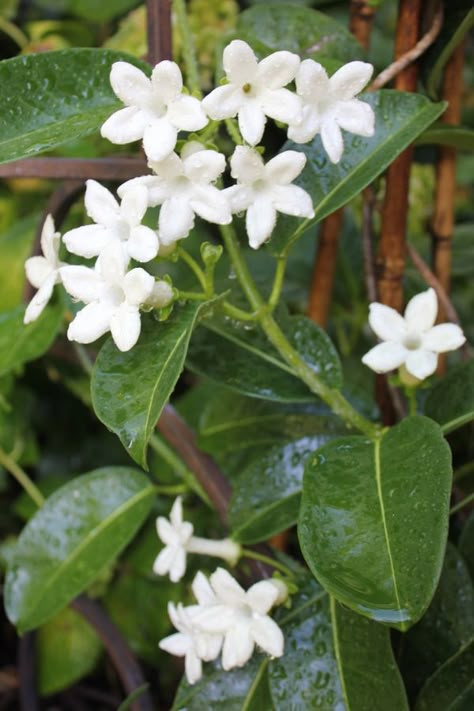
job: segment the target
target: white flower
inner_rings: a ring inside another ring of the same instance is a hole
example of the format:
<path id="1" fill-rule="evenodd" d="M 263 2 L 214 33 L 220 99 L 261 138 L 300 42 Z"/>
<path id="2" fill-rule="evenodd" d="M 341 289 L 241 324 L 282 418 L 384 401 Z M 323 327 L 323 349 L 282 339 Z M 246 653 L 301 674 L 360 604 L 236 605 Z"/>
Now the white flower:
<path id="1" fill-rule="evenodd" d="M 25 267 L 27 279 L 38 291 L 27 306 L 24 317 L 24 323 L 27 324 L 37 319 L 40 315 L 49 301 L 53 292 L 54 285 L 61 282 L 60 269 L 63 263 L 59 261 L 60 234 L 56 232 L 52 216 L 48 215 L 45 220 L 41 235 L 41 248 L 44 256 L 35 256 L 26 260 Z"/>
<path id="2" fill-rule="evenodd" d="M 250 246 L 255 249 L 259 247 L 270 237 L 276 223 L 277 211 L 290 215 L 310 218 L 314 216 L 312 201 L 308 193 L 300 187 L 290 184 L 302 171 L 306 162 L 305 154 L 294 151 L 285 151 L 273 158 L 265 165 L 259 153 L 249 147 L 237 146 L 231 159 L 231 175 L 237 179 L 237 184 L 223 191 L 230 200 L 232 212 L 237 213 L 247 210 L 246 225 Z"/>
<path id="3" fill-rule="evenodd" d="M 187 553 L 196 553 L 219 557 L 234 565 L 238 560 L 241 554 L 241 546 L 230 539 L 212 540 L 193 536 L 193 525 L 189 522 L 183 521 L 182 501 L 180 496 L 176 498 L 170 513 L 170 520 L 159 516 L 156 523 L 158 536 L 165 545 L 154 562 L 153 571 L 159 575 L 165 575 L 169 573 L 170 580 L 175 583 L 182 578 L 186 569 L 186 559 Z"/>
<path id="4" fill-rule="evenodd" d="M 83 226 L 69 231 L 63 236 L 63 240 L 68 250 L 73 253 L 88 258 L 97 256 L 111 243 L 117 243 L 121 244 L 127 256 L 141 262 L 147 262 L 156 257 L 159 247 L 158 237 L 152 229 L 140 224 L 148 207 L 147 198 L 147 191 L 143 186 L 135 185 L 124 194 L 120 206 L 110 191 L 94 180 L 88 180 L 85 196 L 85 206 L 88 215 L 94 220 L 96 224 Z"/>
<path id="5" fill-rule="evenodd" d="M 463 345 L 465 338 L 461 329 L 456 324 L 443 324 L 434 326 L 438 309 L 437 297 L 434 289 L 430 289 L 415 296 L 409 301 L 403 317 L 394 309 L 379 303 L 370 304 L 369 322 L 372 329 L 383 342 L 373 348 L 362 358 L 362 362 L 377 373 L 385 373 L 404 365 L 407 371 L 420 381 L 434 373 L 437 366 L 438 354 L 454 350 Z"/>
<path id="6" fill-rule="evenodd" d="M 195 627 L 210 634 L 224 635 L 222 658 L 222 665 L 225 670 L 243 666 L 251 657 L 256 644 L 271 657 L 282 657 L 284 646 L 283 632 L 267 613 L 281 598 L 281 589 L 270 581 L 261 581 L 251 586 L 248 591 L 244 590 L 226 570 L 220 568 L 209 578 L 213 595 L 206 591 L 201 580 L 198 586 L 198 591 L 204 604 L 200 604 L 193 617 Z"/>
<path id="7" fill-rule="evenodd" d="M 245 41 L 234 40 L 225 49 L 223 55 L 223 66 L 229 83 L 214 90 L 203 100 L 203 107 L 211 118 L 218 120 L 238 116 L 239 127 L 244 140 L 255 146 L 262 138 L 267 116 L 287 124 L 298 120 L 301 108 L 300 101 L 296 95 L 283 87 L 294 79 L 300 63 L 299 57 L 295 54 L 285 51 L 278 51 L 258 62 L 252 49 Z"/>
<path id="8" fill-rule="evenodd" d="M 209 122 L 198 99 L 182 93 L 183 85 L 181 72 L 177 64 L 166 60 L 156 65 L 149 80 L 139 69 L 125 62 L 117 62 L 112 65 L 110 80 L 115 93 L 127 107 L 114 113 L 103 125 L 101 129 L 102 136 L 117 144 L 125 144 L 142 138 L 145 151 L 149 159 L 156 161 L 163 160 L 175 147 L 179 130 L 194 131 L 201 129 Z"/>
<path id="9" fill-rule="evenodd" d="M 330 79 L 324 68 L 313 60 L 307 59 L 302 62 L 296 77 L 297 92 L 303 103 L 302 113 L 299 120 L 292 122 L 288 130 L 288 137 L 298 143 L 306 143 L 319 133 L 325 150 L 333 164 L 340 161 L 344 147 L 341 129 L 357 135 L 368 137 L 374 135 L 374 113 L 370 105 L 355 98 L 368 82 L 373 72 L 372 65 L 358 61 L 351 62 L 338 69 Z"/>
<path id="10" fill-rule="evenodd" d="M 202 661 L 211 661 L 217 658 L 220 652 L 222 644 L 223 635 L 208 634 L 197 629 L 193 623 L 193 617 L 198 610 L 198 606 L 192 606 L 185 608 L 180 604 L 176 607 L 170 602 L 168 606 L 169 616 L 178 633 L 171 635 L 160 641 L 159 647 L 165 651 L 176 656 L 185 657 L 185 671 L 187 679 L 190 684 L 196 683 L 202 677 Z"/>
<path id="11" fill-rule="evenodd" d="M 138 340 L 141 328 L 139 307 L 147 302 L 153 295 L 155 282 L 154 278 L 140 267 L 127 272 L 128 261 L 120 246 L 112 244 L 102 252 L 94 269 L 83 266 L 66 266 L 61 269 L 61 276 L 66 289 L 71 296 L 87 304 L 83 309 L 79 311 L 69 326 L 67 335 L 69 339 L 82 343 L 91 343 L 110 330 L 114 342 L 121 351 L 129 351 Z"/>
<path id="12" fill-rule="evenodd" d="M 195 213 L 208 222 L 220 224 L 229 224 L 232 219 L 228 200 L 223 191 L 218 190 L 213 184 L 225 169 L 225 156 L 213 150 L 205 150 L 200 143 L 193 141 L 185 145 L 181 153 L 181 158 L 175 153 L 171 153 L 164 161 L 148 163 L 156 175 L 139 177 L 129 181 L 119 188 L 119 194 L 125 196 L 130 188 L 139 185 L 148 189 L 148 205 L 153 206 L 161 205 L 159 220 L 159 241 L 167 246 L 187 236 L 194 224 Z"/>

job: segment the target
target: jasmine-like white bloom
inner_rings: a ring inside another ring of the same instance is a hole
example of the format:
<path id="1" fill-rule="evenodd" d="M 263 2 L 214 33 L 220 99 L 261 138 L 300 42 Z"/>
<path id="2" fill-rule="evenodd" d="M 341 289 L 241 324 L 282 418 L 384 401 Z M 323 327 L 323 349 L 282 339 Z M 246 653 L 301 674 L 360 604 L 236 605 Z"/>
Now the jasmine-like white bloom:
<path id="1" fill-rule="evenodd" d="M 355 98 L 368 82 L 373 72 L 373 66 L 367 63 L 356 61 L 350 62 L 339 69 L 329 78 L 323 67 L 312 59 L 307 59 L 302 62 L 296 77 L 297 92 L 303 103 L 302 113 L 299 119 L 291 123 L 288 132 L 288 137 L 299 144 L 309 142 L 316 134 L 320 133 L 323 145 L 332 163 L 340 162 L 344 147 L 341 129 L 357 135 L 369 137 L 374 134 L 374 113 L 370 105 Z"/>
<path id="2" fill-rule="evenodd" d="M 218 120 L 238 116 L 239 128 L 244 139 L 251 145 L 257 145 L 262 138 L 267 116 L 287 124 L 299 120 L 301 105 L 299 98 L 289 90 L 282 88 L 294 79 L 300 63 L 298 55 L 285 51 L 278 51 L 268 56 L 259 62 L 250 46 L 244 41 L 234 40 L 225 49 L 223 55 L 223 66 L 229 83 L 213 90 L 203 101 L 203 107 L 211 118 Z"/>
<path id="3" fill-rule="evenodd" d="M 156 65 L 149 80 L 141 70 L 130 64 L 122 61 L 113 63 L 109 80 L 115 93 L 127 106 L 111 115 L 101 128 L 101 134 L 115 144 L 125 144 L 142 138 L 145 151 L 150 160 L 161 161 L 174 150 L 179 130 L 196 131 L 201 129 L 209 122 L 199 100 L 182 93 L 183 87 L 181 71 L 176 63 L 165 60 Z"/>
<path id="4" fill-rule="evenodd" d="M 284 638 L 281 629 L 267 614 L 270 610 L 282 597 L 280 588 L 268 579 L 252 585 L 246 592 L 226 570 L 220 568 L 209 578 L 213 596 L 206 592 L 201 581 L 198 585 L 202 600 L 207 594 L 208 602 L 200 605 L 193 617 L 194 626 L 204 632 L 224 636 L 222 656 L 222 665 L 225 670 L 243 666 L 251 657 L 256 644 L 271 657 L 281 657 L 284 649 Z"/>
<path id="5" fill-rule="evenodd" d="M 308 193 L 300 187 L 291 184 L 304 168 L 307 157 L 302 153 L 295 151 L 285 151 L 273 158 L 265 165 L 259 153 L 249 147 L 237 146 L 231 159 L 231 173 L 238 183 L 223 191 L 229 199 L 233 214 L 246 211 L 246 226 L 250 246 L 256 249 L 269 239 L 276 223 L 277 211 L 293 216 L 310 218 L 314 216 L 312 201 Z"/>
<path id="6" fill-rule="evenodd" d="M 160 641 L 159 647 L 165 651 L 176 656 L 185 657 L 185 671 L 187 679 L 190 684 L 196 683 L 202 677 L 202 661 L 211 661 L 217 658 L 220 652 L 223 639 L 222 635 L 208 634 L 197 629 L 193 623 L 193 617 L 198 610 L 198 606 L 192 606 L 185 608 L 180 604 L 176 607 L 171 601 L 168 605 L 169 617 L 178 632 L 167 637 Z"/>
<path id="7" fill-rule="evenodd" d="M 69 339 L 81 343 L 91 343 L 110 330 L 114 342 L 121 351 L 129 351 L 138 340 L 141 328 L 139 306 L 146 304 L 154 295 L 155 279 L 140 267 L 127 272 L 128 261 L 120 245 L 113 244 L 102 251 L 94 269 L 83 266 L 66 266 L 61 269 L 61 275 L 65 288 L 72 297 L 88 304 L 79 311 L 69 326 L 67 334 Z"/>
<path id="8" fill-rule="evenodd" d="M 148 206 L 147 197 L 147 191 L 144 186 L 138 184 L 131 187 L 124 195 L 120 205 L 111 193 L 99 183 L 94 180 L 88 180 L 85 196 L 85 205 L 87 213 L 96 224 L 83 226 L 71 230 L 63 235 L 63 240 L 68 250 L 73 253 L 87 258 L 98 256 L 110 243 L 117 243 L 122 245 L 126 255 L 140 262 L 147 262 L 156 257 L 159 249 L 159 243 L 157 235 L 154 230 L 141 224 Z"/>
<path id="9" fill-rule="evenodd" d="M 41 235 L 41 248 L 44 256 L 35 256 L 26 260 L 25 267 L 27 279 L 38 291 L 27 306 L 24 317 L 24 323 L 27 324 L 37 319 L 42 312 L 52 296 L 54 285 L 61 282 L 60 269 L 63 263 L 59 261 L 59 251 L 61 238 L 59 233 L 55 231 L 55 226 L 52 216 L 48 215 L 45 220 Z"/>
<path id="10" fill-rule="evenodd" d="M 154 562 L 153 571 L 159 575 L 169 574 L 171 582 L 177 582 L 185 575 L 187 553 L 195 553 L 222 558 L 234 566 L 241 554 L 241 546 L 230 539 L 216 540 L 211 540 L 193 536 L 193 525 L 189 522 L 183 521 L 182 499 L 178 496 L 172 507 L 169 520 L 164 517 L 158 517 L 156 524 L 158 536 L 165 545 Z"/>
<path id="11" fill-rule="evenodd" d="M 394 309 L 379 303 L 370 304 L 369 322 L 372 329 L 383 342 L 373 348 L 362 358 L 362 362 L 377 373 L 385 373 L 404 365 L 409 374 L 418 380 L 422 380 L 435 372 L 437 366 L 438 354 L 454 350 L 463 345 L 465 338 L 460 327 L 454 324 L 447 324 L 434 325 L 438 309 L 437 297 L 434 289 L 430 289 L 415 296 L 409 301 L 403 317 Z"/>
<path id="12" fill-rule="evenodd" d="M 132 179 L 119 188 L 119 195 L 125 196 L 132 187 L 139 186 L 148 190 L 148 206 L 161 205 L 159 220 L 159 239 L 161 244 L 168 246 L 187 236 L 194 224 L 195 213 L 208 222 L 220 224 L 229 224 L 232 220 L 229 203 L 224 191 L 219 190 L 213 184 L 225 169 L 225 156 L 213 150 L 206 150 L 198 141 L 191 141 L 185 145 L 181 153 L 181 159 L 176 153 L 172 153 L 161 162 L 150 161 L 149 166 L 155 171 L 155 176 L 145 176 Z"/>

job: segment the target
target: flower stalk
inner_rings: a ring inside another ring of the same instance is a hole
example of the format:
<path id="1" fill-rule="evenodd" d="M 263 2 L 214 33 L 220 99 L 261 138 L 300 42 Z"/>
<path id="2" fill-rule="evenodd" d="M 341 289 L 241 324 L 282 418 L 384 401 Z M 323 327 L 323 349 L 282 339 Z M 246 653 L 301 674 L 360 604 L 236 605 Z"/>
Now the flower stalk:
<path id="1" fill-rule="evenodd" d="M 21 467 L 4 450 L 0 448 L 0 465 L 4 467 L 16 480 L 36 505 L 39 509 L 43 505 L 45 500 L 41 492 Z"/>

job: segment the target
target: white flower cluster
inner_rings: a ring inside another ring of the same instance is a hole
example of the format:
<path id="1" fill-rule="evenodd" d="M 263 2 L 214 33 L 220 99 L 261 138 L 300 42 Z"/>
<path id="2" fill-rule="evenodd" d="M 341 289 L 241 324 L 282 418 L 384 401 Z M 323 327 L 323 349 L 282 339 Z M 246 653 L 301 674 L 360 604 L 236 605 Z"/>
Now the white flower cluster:
<path id="1" fill-rule="evenodd" d="M 176 656 L 185 657 L 185 672 L 189 683 L 193 684 L 202 677 L 202 662 L 216 660 L 222 650 L 222 668 L 228 670 L 242 666 L 251 658 L 256 645 L 272 657 L 282 656 L 284 647 L 283 633 L 276 623 L 268 614 L 273 606 L 283 603 L 287 599 L 288 591 L 284 582 L 275 578 L 258 582 L 245 591 L 226 570 L 219 568 L 208 579 L 199 571 L 191 586 L 198 604 L 186 607 L 169 602 L 168 609 L 170 620 L 178 632 L 160 641 L 160 648 Z M 169 520 L 163 517 L 157 518 L 157 532 L 165 545 L 155 561 L 153 568 L 154 572 L 161 575 L 169 574 L 173 582 L 180 580 L 186 569 L 186 553 L 192 552 L 222 557 L 232 565 L 236 563 L 241 553 L 240 546 L 229 539 L 215 541 L 194 537 L 192 524 L 183 520 L 181 497 L 177 497 L 173 505 Z"/>

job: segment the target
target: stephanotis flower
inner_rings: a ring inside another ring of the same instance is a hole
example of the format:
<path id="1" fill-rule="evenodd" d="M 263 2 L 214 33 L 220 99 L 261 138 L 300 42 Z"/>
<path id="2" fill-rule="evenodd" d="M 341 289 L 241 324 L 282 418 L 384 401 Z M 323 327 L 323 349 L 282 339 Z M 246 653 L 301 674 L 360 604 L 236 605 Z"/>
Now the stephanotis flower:
<path id="1" fill-rule="evenodd" d="M 373 66 L 367 63 L 356 61 L 350 62 L 339 69 L 329 78 L 323 67 L 312 59 L 307 59 L 302 62 L 296 77 L 296 87 L 303 104 L 300 118 L 290 124 L 287 137 L 298 143 L 307 143 L 319 132 L 325 150 L 333 164 L 340 161 L 344 147 L 341 129 L 357 135 L 369 137 L 374 134 L 374 113 L 370 105 L 355 98 L 368 82 L 373 72 Z"/>
<path id="2" fill-rule="evenodd" d="M 194 224 L 195 213 L 208 222 L 220 224 L 229 224 L 232 220 L 229 203 L 223 191 L 216 188 L 213 184 L 225 169 L 225 156 L 213 150 L 206 150 L 198 141 L 191 141 L 184 146 L 180 158 L 176 153 L 172 153 L 161 162 L 150 161 L 149 166 L 155 171 L 155 176 L 145 176 L 132 179 L 121 186 L 117 192 L 125 197 L 132 187 L 139 186 L 148 190 L 148 206 L 161 205 L 158 228 L 160 243 L 167 246 L 187 236 Z"/>
<path id="3" fill-rule="evenodd" d="M 312 201 L 308 193 L 300 187 L 290 184 L 302 171 L 306 162 L 306 155 L 296 151 L 284 151 L 265 164 L 259 153 L 249 147 L 237 146 L 231 159 L 231 173 L 238 183 L 223 191 L 229 200 L 233 214 L 246 211 L 246 226 L 250 246 L 256 249 L 269 239 L 276 223 L 277 211 L 293 216 L 310 218 L 314 216 Z"/>
<path id="4" fill-rule="evenodd" d="M 166 60 L 156 65 L 149 80 L 139 68 L 125 62 L 117 62 L 112 65 L 110 80 L 114 92 L 127 107 L 112 114 L 101 128 L 101 135 L 116 144 L 126 144 L 143 138 L 144 149 L 149 159 L 156 161 L 162 160 L 174 150 L 179 130 L 196 131 L 201 129 L 209 122 L 199 100 L 182 93 L 183 87 L 181 71 L 176 63 Z"/>
<path id="5" fill-rule="evenodd" d="M 181 497 L 177 497 L 172 507 L 169 520 L 164 517 L 158 517 L 156 524 L 158 536 L 165 545 L 156 558 L 152 570 L 159 575 L 169 574 L 171 582 L 177 582 L 185 575 L 187 553 L 195 553 L 212 556 L 219 557 L 234 565 L 240 557 L 241 551 L 240 545 L 229 539 L 217 540 L 206 539 L 193 536 L 193 525 L 189 522 L 183 520 L 182 502 Z"/>
<path id="6" fill-rule="evenodd" d="M 373 348 L 362 358 L 362 362 L 377 373 L 385 373 L 404 365 L 410 375 L 419 380 L 423 380 L 435 372 L 439 353 L 443 353 L 457 349 L 464 344 L 465 338 L 460 327 L 454 324 L 447 324 L 434 325 L 438 309 L 437 297 L 434 289 L 430 289 L 415 296 L 408 303 L 403 317 L 394 309 L 379 303 L 370 304 L 369 322 L 372 329 L 383 342 Z"/>
<path id="7" fill-rule="evenodd" d="M 63 235 L 63 240 L 67 248 L 71 253 L 88 258 L 98 256 L 111 243 L 121 244 L 127 257 L 140 262 L 147 262 L 156 257 L 159 249 L 159 242 L 156 234 L 152 229 L 141 224 L 148 206 L 146 189 L 138 184 L 134 186 L 124 194 L 120 205 L 111 193 L 99 183 L 94 180 L 88 180 L 85 195 L 85 205 L 87 213 L 96 224 L 82 226 L 71 230 Z"/>
<path id="8" fill-rule="evenodd" d="M 150 304 L 156 307 L 168 305 L 172 298 L 172 288 L 165 282 L 161 282 L 162 289 L 155 290 L 155 279 L 142 268 L 137 268 L 127 272 L 128 261 L 120 245 L 111 244 L 102 251 L 94 269 L 83 266 L 66 266 L 61 268 L 61 277 L 66 290 L 74 298 L 83 302 L 87 305 L 79 311 L 69 326 L 67 334 L 69 339 L 81 343 L 91 343 L 109 331 L 119 350 L 128 352 L 138 340 L 141 331 L 140 306 Z"/>
<path id="9" fill-rule="evenodd" d="M 298 120 L 301 108 L 300 100 L 296 95 L 283 87 L 294 79 L 300 63 L 298 55 L 285 51 L 278 51 L 268 56 L 259 62 L 250 46 L 244 41 L 234 40 L 225 49 L 223 55 L 223 66 L 229 83 L 213 90 L 203 101 L 203 107 L 211 118 L 218 120 L 238 116 L 239 128 L 244 139 L 251 145 L 257 145 L 262 138 L 267 116 L 287 124 Z"/>
<path id="10" fill-rule="evenodd" d="M 25 265 L 27 279 L 38 291 L 27 306 L 24 317 L 24 323 L 27 324 L 37 319 L 42 312 L 52 296 L 54 285 L 61 282 L 60 269 L 63 265 L 59 260 L 59 251 L 61 238 L 60 233 L 56 232 L 52 215 L 47 215 L 41 232 L 41 248 L 44 256 L 34 256 L 26 260 Z"/>

